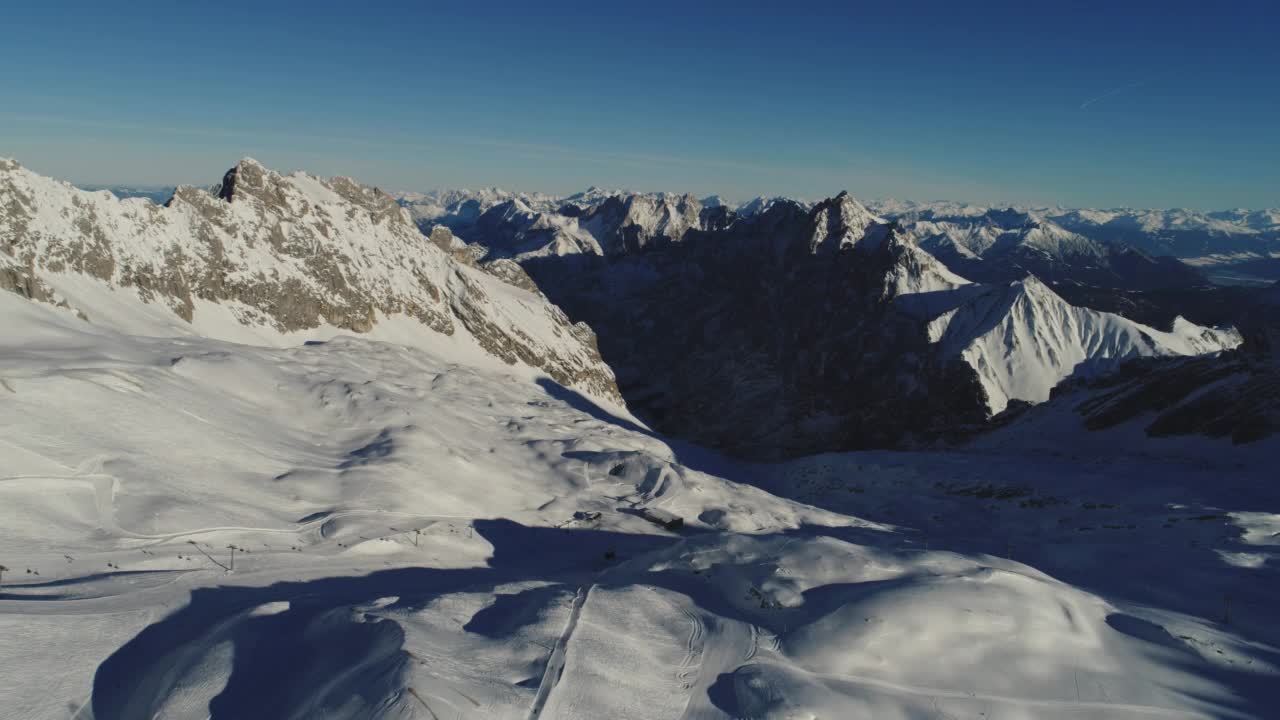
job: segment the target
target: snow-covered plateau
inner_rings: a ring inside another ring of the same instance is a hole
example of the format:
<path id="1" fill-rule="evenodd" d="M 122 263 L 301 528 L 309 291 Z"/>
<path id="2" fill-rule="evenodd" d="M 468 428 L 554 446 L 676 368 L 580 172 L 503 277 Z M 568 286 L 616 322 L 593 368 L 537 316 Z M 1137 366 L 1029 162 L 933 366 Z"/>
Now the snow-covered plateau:
<path id="1" fill-rule="evenodd" d="M 971 363 L 987 403 L 1025 397 L 1049 401 L 989 432 L 933 450 L 828 453 L 754 463 L 665 436 L 628 411 L 591 334 L 530 285 L 519 266 L 479 262 L 445 235 L 419 235 L 407 210 L 349 181 L 283 175 L 243 161 L 216 194 L 183 187 L 168 208 L 78 191 L 7 165 L 0 190 L 0 354 L 0 718 L 98 720 L 421 718 L 853 718 L 1110 719 L 1276 717 L 1280 696 L 1280 493 L 1273 474 L 1280 436 L 1243 443 L 1203 435 L 1151 436 L 1142 413 L 1095 433 L 1063 397 L 1046 397 L 1065 369 L 1096 357 L 1193 355 L 1206 364 L 1241 341 L 1234 333 L 1181 324 L 1166 332 L 1068 304 L 1035 279 L 974 288 L 841 197 L 815 207 L 822 233 L 807 233 L 800 268 L 815 266 L 824 245 L 850 263 L 881 262 L 868 296 L 888 310 L 917 296 L 952 298 L 920 342 Z"/>

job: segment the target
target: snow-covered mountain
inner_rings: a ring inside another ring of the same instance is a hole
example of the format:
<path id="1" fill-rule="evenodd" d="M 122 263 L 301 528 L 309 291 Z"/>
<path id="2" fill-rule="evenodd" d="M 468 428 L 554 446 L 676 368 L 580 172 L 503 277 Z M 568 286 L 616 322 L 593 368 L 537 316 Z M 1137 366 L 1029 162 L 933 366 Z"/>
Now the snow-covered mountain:
<path id="1" fill-rule="evenodd" d="M 1149 357 L 1126 364 L 1116 373 L 1080 377 L 1053 389 L 1050 403 L 1014 414 L 1002 422 L 1003 427 L 981 441 L 982 447 L 1044 446 L 1046 433 L 1058 434 L 1058 441 L 1086 447 L 1108 444 L 1117 446 L 1141 444 L 1145 438 L 1228 438 L 1235 444 L 1251 443 L 1280 434 L 1280 284 L 1275 285 L 1247 308 L 1249 321 L 1241 329 L 1244 342 L 1231 351 L 1200 357 Z M 1187 338 L 1195 343 L 1205 339 Z"/>
<path id="2" fill-rule="evenodd" d="M 590 329 L 571 322 L 542 296 L 498 280 L 512 268 L 499 266 L 490 274 L 468 262 L 471 254 L 446 233 L 426 238 L 392 197 L 347 178 L 320 179 L 301 173 L 281 175 L 247 158 L 232 168 L 211 192 L 183 185 L 163 207 L 142 199 L 122 200 L 105 191 L 87 192 L 31 172 L 7 159 L 0 164 L 0 286 L 39 300 L 66 305 L 90 321 L 133 331 L 163 326 L 225 340 L 355 332 L 394 337 L 414 344 L 446 344 L 459 354 L 486 357 L 547 374 L 556 381 L 601 398 L 618 400 L 613 376 L 596 351 Z"/>
<path id="3" fill-rule="evenodd" d="M 1123 362 L 1137 357 L 1201 355 L 1234 348 L 1243 341 L 1237 331 L 1204 328 L 1178 318 L 1170 332 L 1162 332 L 1115 315 L 1071 306 L 1043 283 L 1031 276 L 1004 287 L 996 287 L 935 318 L 929 325 L 930 336 L 948 353 L 961 357 L 978 373 L 992 413 L 1002 412 L 1012 400 L 1042 402 L 1049 399 L 1052 390 L 1060 381 L 1073 376 L 1097 375 L 1114 370 Z"/>
<path id="4" fill-rule="evenodd" d="M 1183 321 L 1167 333 L 1105 313 L 1071 306 L 1043 284 L 1019 280 L 990 287 L 974 283 L 927 252 L 904 225 L 878 216 L 846 192 L 810 206 L 782 199 L 751 215 L 720 212 L 715 223 L 692 195 L 611 195 L 543 214 L 515 199 L 496 205 L 458 234 L 478 247 L 482 264 L 513 257 L 569 316 L 592 326 L 631 406 L 668 432 L 743 453 L 785 454 L 835 448 L 891 445 L 953 435 L 960 429 L 978 426 L 1013 400 L 1043 402 L 1054 385 L 1078 372 L 1108 370 L 1135 356 L 1213 352 L 1233 347 L 1240 340 L 1232 331 L 1214 332 Z M 1019 227 L 1017 247 L 1052 248 L 1060 257 L 1101 253 L 1096 244 L 1057 228 Z M 1013 234 L 1002 230 L 995 246 Z M 583 231 L 598 244 L 584 242 Z"/>
<path id="5" fill-rule="evenodd" d="M 1072 208 L 1057 206 L 1003 206 L 1022 212 L 1028 212 L 1052 221 L 1071 231 L 1088 235 L 1092 231 L 1101 231 L 1112 236 L 1097 239 L 1120 239 L 1119 234 L 1130 231 L 1134 238 L 1146 237 L 1156 242 L 1163 237 L 1167 244 L 1163 247 L 1142 248 L 1160 254 L 1187 257 L 1200 255 L 1215 249 L 1210 246 L 1178 243 L 1177 233 L 1200 233 L 1201 241 L 1230 243 L 1234 236 L 1263 235 L 1280 231 L 1280 208 L 1254 210 L 1234 209 L 1219 211 L 1200 211 L 1188 209 Z M 982 204 L 947 201 L 922 202 L 879 199 L 867 203 L 877 212 L 889 217 L 911 219 L 933 217 L 980 217 L 1000 208 Z M 1188 240 L 1193 236 L 1187 235 L 1182 240 Z"/>
<path id="6" fill-rule="evenodd" d="M 1182 209 L 1164 210 L 1055 210 L 1047 212 L 1064 227 L 1105 240 L 1125 244 L 1151 254 L 1177 257 L 1224 284 L 1262 284 L 1280 279 L 1280 209 L 1200 212 Z"/>
<path id="7" fill-rule="evenodd" d="M 1036 211 L 986 209 L 979 213 L 975 208 L 912 210 L 894 218 L 927 250 L 948 265 L 952 270 L 975 280 L 1006 283 L 1031 273 L 1047 282 L 1069 282 L 1101 287 L 1145 290 L 1202 285 L 1209 281 L 1198 271 L 1172 258 L 1150 256 L 1129 246 L 1095 239 L 1067 230 Z"/>
<path id="8" fill-rule="evenodd" d="M 1280 208 L 1253 210 L 1239 209 L 1205 212 L 1183 209 L 1079 209 L 1045 208 L 1044 212 L 1060 224 L 1073 229 L 1098 231 L 1110 234 L 1117 239 L 1148 242 L 1169 254 L 1181 257 L 1191 257 L 1235 249 L 1230 244 L 1250 235 L 1263 239 L 1280 234 Z"/>
<path id="9" fill-rule="evenodd" d="M 401 192 L 393 195 L 399 203 L 408 209 L 412 219 L 426 230 L 435 225 L 442 225 L 450 228 L 467 227 L 493 206 L 511 201 L 519 201 L 522 205 L 542 211 L 553 211 L 560 206 L 560 198 L 537 193 L 518 193 L 495 188 L 485 188 L 477 191 L 464 189 L 431 191 L 427 193 Z"/>
<path id="10" fill-rule="evenodd" d="M 1055 207 L 992 206 L 960 202 L 921 202 L 886 199 L 866 203 L 872 213 L 901 223 L 924 245 L 970 258 L 983 255 L 994 246 L 1001 252 L 1022 244 L 1061 263 L 1063 257 L 1086 262 L 1124 252 L 1126 248 L 1138 251 L 1137 256 L 1127 258 L 1127 264 L 1173 257 L 1207 268 L 1252 260 L 1267 261 L 1280 254 L 1280 209 L 1214 211 L 1121 209 L 1086 209 Z M 456 190 L 397 194 L 398 198 L 425 229 L 440 223 L 466 236 L 466 228 L 493 205 L 515 199 L 537 213 L 557 213 L 567 206 L 574 217 L 587 213 L 609 199 L 645 198 L 645 204 L 661 206 L 664 198 L 692 197 L 665 193 L 636 193 L 594 188 L 569 196 L 511 192 L 490 188 L 478 191 Z M 808 210 L 813 203 L 784 197 L 759 197 L 737 204 L 727 202 L 716 195 L 699 200 L 700 207 L 730 218 L 751 218 L 779 202 L 794 203 Z M 1118 271 L 1104 262 L 1094 269 L 1113 274 Z M 1182 270 L 1183 280 L 1195 279 Z M 678 240 L 678 231 L 667 236 Z M 636 224 L 646 225 L 641 216 Z"/>

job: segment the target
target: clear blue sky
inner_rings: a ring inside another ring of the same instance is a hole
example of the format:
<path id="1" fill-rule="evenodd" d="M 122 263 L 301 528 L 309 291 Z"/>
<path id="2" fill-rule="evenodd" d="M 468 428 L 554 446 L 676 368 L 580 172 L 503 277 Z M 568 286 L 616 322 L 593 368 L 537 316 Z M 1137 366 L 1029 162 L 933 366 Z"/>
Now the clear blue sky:
<path id="1" fill-rule="evenodd" d="M 277 2 L 48 2 L 8 3 L 0 49 L 0 152 L 44 173 L 82 183 L 209 184 L 241 156 L 250 155 L 273 167 L 352 176 L 391 189 L 496 185 L 523 190 L 570 192 L 591 185 L 717 193 L 739 198 L 772 193 L 822 198 L 845 188 L 859 196 L 1116 206 L 1261 207 L 1280 203 L 1280 2 L 979 2 L 874 2 L 833 9 L 830 3 L 437 3 Z"/>

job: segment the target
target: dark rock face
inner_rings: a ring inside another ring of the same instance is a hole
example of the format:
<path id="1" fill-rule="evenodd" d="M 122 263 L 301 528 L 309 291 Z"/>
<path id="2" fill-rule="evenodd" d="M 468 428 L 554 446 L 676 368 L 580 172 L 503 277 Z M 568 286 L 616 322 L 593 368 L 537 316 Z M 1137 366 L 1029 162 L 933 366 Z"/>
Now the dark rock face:
<path id="1" fill-rule="evenodd" d="M 1053 289 L 1070 303 L 1120 315 L 1155 328 L 1166 330 L 1170 328 L 1175 318 L 1180 316 L 1199 325 L 1240 327 L 1249 323 L 1252 309 L 1266 290 L 1257 287 L 1204 285 L 1150 290 L 1136 290 L 1102 287 L 1067 281 L 1055 283 Z"/>
<path id="2" fill-rule="evenodd" d="M 1005 282 L 1031 274 L 1049 283 L 1075 283 L 1098 287 L 1143 290 L 1159 290 L 1173 288 L 1188 288 L 1207 285 L 1209 280 L 1200 271 L 1172 257 L 1149 257 L 1137 251 L 1121 248 L 1111 248 L 1101 257 L 1069 255 L 1054 257 L 1027 247 L 1013 246 L 999 255 L 984 259 L 965 258 L 944 252 L 935 253 L 953 272 L 980 282 Z"/>
<path id="3" fill-rule="evenodd" d="M 1269 437 L 1280 431 L 1280 373 L 1274 364 L 1260 360 L 1242 349 L 1213 357 L 1182 359 L 1150 359 L 1131 363 L 1118 376 L 1064 387 L 1061 393 L 1086 392 L 1092 396 L 1075 407 L 1089 430 L 1104 430 L 1144 417 L 1146 434 L 1153 437 L 1196 435 L 1230 439 L 1236 443 L 1246 443 Z"/>
<path id="4" fill-rule="evenodd" d="M 689 230 L 678 243 L 651 243 L 614 256 L 544 256 L 521 261 L 546 294 L 574 319 L 584 321 L 596 331 L 603 356 L 614 369 L 629 405 L 665 432 L 750 457 L 785 456 L 837 449 L 888 447 L 953 437 L 985 420 L 984 395 L 970 366 L 937 357 L 920 320 L 901 311 L 886 290 L 886 278 L 917 259 L 886 225 L 868 220 L 867 227 L 846 227 L 838 204 L 806 212 L 796 204 L 780 203 L 734 230 Z M 870 234 L 882 242 L 859 247 L 857 242 Z"/>
<path id="5" fill-rule="evenodd" d="M 1235 443 L 1248 443 L 1280 434 L 1280 341 L 1280 284 L 1247 303 L 1247 321 L 1240 325 L 1246 342 L 1238 349 L 1211 356 L 1176 359 L 1146 359 L 1129 363 L 1115 376 L 1064 385 L 1053 393 L 1063 401 L 1073 401 L 1088 430 L 1105 430 L 1127 422 L 1143 419 L 1145 432 L 1152 437 L 1198 435 L 1230 439 Z"/>

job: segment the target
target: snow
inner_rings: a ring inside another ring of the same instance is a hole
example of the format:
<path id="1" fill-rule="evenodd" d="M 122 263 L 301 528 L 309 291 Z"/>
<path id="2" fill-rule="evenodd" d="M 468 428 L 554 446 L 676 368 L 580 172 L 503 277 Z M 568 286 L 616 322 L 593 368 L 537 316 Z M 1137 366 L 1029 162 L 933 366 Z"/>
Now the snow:
<path id="1" fill-rule="evenodd" d="M 410 346 L 384 321 L 387 336 L 231 335 L 242 327 L 231 314 L 187 325 L 124 290 L 63 283 L 101 315 L 89 323 L 67 310 L 0 293 L 0 564 L 0 718 L 369 718 L 938 717 L 1033 718 L 1266 717 L 1275 703 L 1280 643 L 1268 597 L 1276 587 L 1278 507 L 1266 454 L 1233 455 L 1214 445 L 1175 462 L 1119 452 L 1079 458 L 988 447 L 945 453 L 853 453 L 747 465 L 656 436 L 622 410 L 436 342 Z M 686 520 L 678 534 L 646 522 L 638 513 L 655 506 Z M 1231 595 L 1231 624 L 1222 623 L 1223 592 Z"/>
<path id="2" fill-rule="evenodd" d="M 1048 399 L 1051 390 L 1065 378 L 1113 369 L 1122 361 L 1138 357 L 1170 355 L 1196 355 L 1232 349 L 1243 341 L 1236 330 L 1204 328 L 1178 317 L 1170 332 L 1163 332 L 1116 315 L 1070 305 L 1041 282 L 1030 276 L 1024 280 L 964 299 L 964 303 L 939 315 L 927 327 L 930 339 L 974 368 L 986 393 L 989 410 L 994 414 L 1003 411 L 1013 399 L 1039 403 Z"/>
<path id="3" fill-rule="evenodd" d="M 887 221 L 871 212 L 847 192 L 843 192 L 835 197 L 816 206 L 813 221 L 815 228 L 814 236 L 808 240 L 811 252 L 821 250 L 833 252 L 843 248 L 851 248 L 871 252 L 881 248 L 890 235 Z"/>
<path id="4" fill-rule="evenodd" d="M 900 247 L 908 257 L 906 261 L 895 264 L 886 275 L 886 286 L 891 297 L 902 298 L 909 296 L 936 293 L 944 293 L 971 285 L 970 281 L 952 272 L 924 251 L 910 243 L 901 243 Z"/>

